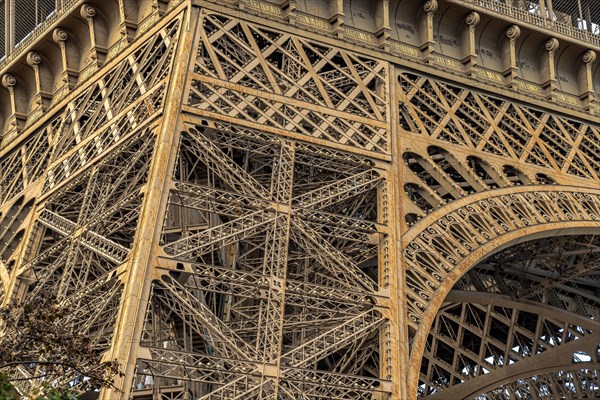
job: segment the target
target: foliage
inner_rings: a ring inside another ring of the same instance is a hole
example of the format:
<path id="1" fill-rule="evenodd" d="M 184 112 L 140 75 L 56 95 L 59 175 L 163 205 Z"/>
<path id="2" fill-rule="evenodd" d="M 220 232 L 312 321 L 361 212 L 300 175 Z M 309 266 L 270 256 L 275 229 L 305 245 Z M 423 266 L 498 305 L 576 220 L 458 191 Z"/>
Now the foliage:
<path id="1" fill-rule="evenodd" d="M 50 387 L 43 390 L 44 394 L 38 393 L 32 393 L 27 397 L 32 400 L 77 400 L 76 394 L 69 389 L 59 389 Z M 5 400 L 18 400 L 20 397 L 6 375 L 0 373 L 0 399 Z"/>
<path id="2" fill-rule="evenodd" d="M 112 385 L 115 376 L 120 375 L 118 362 L 101 362 L 103 348 L 93 343 L 77 324 L 76 313 L 71 310 L 67 302 L 59 302 L 53 293 L 48 293 L 41 290 L 30 294 L 21 302 L 15 302 L 5 307 L 0 307 L 0 371 L 4 376 L 0 381 L 0 389 L 8 393 L 16 388 L 30 399 L 67 400 L 76 398 L 70 387 L 75 387 L 77 392 L 92 390 Z M 11 399 L 10 395 L 0 393 L 0 398 Z"/>
<path id="3" fill-rule="evenodd" d="M 10 382 L 7 376 L 1 373 L 0 374 L 0 399 L 7 400 L 17 400 L 18 396 L 13 386 Z"/>

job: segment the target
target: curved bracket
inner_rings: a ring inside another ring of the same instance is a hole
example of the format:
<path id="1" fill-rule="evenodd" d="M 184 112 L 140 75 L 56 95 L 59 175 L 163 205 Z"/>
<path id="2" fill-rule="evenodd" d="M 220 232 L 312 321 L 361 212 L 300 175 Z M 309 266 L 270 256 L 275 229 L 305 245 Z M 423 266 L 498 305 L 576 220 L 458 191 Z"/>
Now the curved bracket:
<path id="1" fill-rule="evenodd" d="M 404 235 L 403 240 L 407 244 L 404 253 L 406 276 L 406 293 L 409 324 L 414 334 L 411 353 L 411 367 L 408 378 L 408 385 L 416 392 L 419 368 L 429 329 L 444 299 L 462 275 L 484 258 L 502 249 L 520 242 L 554 234 L 567 234 L 591 232 L 600 228 L 600 190 L 567 186 L 549 186 L 531 186 L 513 187 L 478 193 L 453 202 L 435 211 L 415 225 Z"/>

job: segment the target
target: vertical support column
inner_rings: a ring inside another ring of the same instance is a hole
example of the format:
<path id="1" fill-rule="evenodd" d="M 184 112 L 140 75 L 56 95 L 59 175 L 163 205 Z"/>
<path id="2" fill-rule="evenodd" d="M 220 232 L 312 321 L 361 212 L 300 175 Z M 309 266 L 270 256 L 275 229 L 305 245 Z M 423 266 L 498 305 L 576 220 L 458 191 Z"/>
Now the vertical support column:
<path id="1" fill-rule="evenodd" d="M 90 52 L 89 56 L 90 60 L 86 68 L 90 67 L 93 70 L 101 65 L 104 59 L 100 59 L 100 53 L 97 45 L 96 40 L 94 25 L 94 18 L 96 13 L 95 8 L 88 4 L 83 4 L 80 10 L 80 14 L 87 22 L 89 31 L 90 45 Z"/>
<path id="2" fill-rule="evenodd" d="M 5 54 L 6 56 L 10 55 L 13 51 L 15 47 L 15 0 L 5 0 L 5 33 Z"/>
<path id="3" fill-rule="evenodd" d="M 4 74 L 1 81 L 3 87 L 8 91 L 10 99 L 10 110 L 7 110 L 7 119 L 9 122 L 7 130 L 5 132 L 3 139 L 7 141 L 14 137 L 18 132 L 17 112 L 15 94 L 15 87 L 17 82 L 15 77 L 10 74 Z"/>
<path id="4" fill-rule="evenodd" d="M 582 0 L 577 0 L 578 2 L 580 13 L 580 18 L 583 20 L 587 21 L 586 24 L 586 29 L 591 33 L 593 32 L 592 19 L 591 11 L 590 6 L 591 2 L 587 2 L 585 9 L 585 13 L 582 7 Z"/>
<path id="5" fill-rule="evenodd" d="M 377 7 L 375 15 L 376 29 L 375 35 L 378 39 L 379 43 L 379 47 L 385 51 L 389 51 L 389 41 L 391 29 L 390 25 L 389 8 L 389 0 L 379 0 L 377 3 Z"/>
<path id="6" fill-rule="evenodd" d="M 120 24 L 119 29 L 122 41 L 128 43 L 134 39 L 137 28 L 136 21 L 130 19 L 128 14 L 126 11 L 125 2 L 126 0 L 119 0 L 119 4 Z"/>
<path id="7" fill-rule="evenodd" d="M 539 0 L 539 4 L 540 16 L 546 19 L 547 19 L 547 15 L 546 8 L 545 0 Z"/>
<path id="8" fill-rule="evenodd" d="M 557 87 L 555 59 L 555 53 L 559 47 L 559 41 L 555 38 L 550 38 L 545 44 L 545 50 L 542 54 L 540 62 L 540 72 L 542 80 L 542 87 L 545 91 L 546 98 L 550 99 Z"/>
<path id="9" fill-rule="evenodd" d="M 394 197 L 389 195 L 390 181 L 393 177 L 388 163 L 385 170 L 384 183 L 378 188 L 377 203 L 378 216 L 377 223 L 387 225 L 384 232 L 379 232 L 380 236 L 378 252 L 378 283 L 380 296 L 386 298 L 382 301 L 386 307 L 381 309 L 382 315 L 388 321 L 379 329 L 379 344 L 380 364 L 379 379 L 391 381 L 391 387 L 385 389 L 392 394 L 393 399 L 399 398 L 398 373 L 397 369 L 398 363 L 396 347 L 398 342 L 397 338 L 398 324 L 396 301 L 394 301 L 395 294 L 392 290 L 395 286 L 395 276 L 391 275 L 395 272 L 394 258 L 390 253 L 394 247 L 390 233 L 393 222 L 389 221 L 389 209 L 394 205 L 389 203 Z M 387 398 L 382 394 L 374 398 L 378 400 Z"/>
<path id="10" fill-rule="evenodd" d="M 404 286 L 405 278 L 402 263 L 402 235 L 405 225 L 402 218 L 403 212 L 403 206 L 401 202 L 402 186 L 402 153 L 400 132 L 396 110 L 399 99 L 397 95 L 397 74 L 394 66 L 390 64 L 389 73 L 389 98 L 390 132 L 392 160 L 388 167 L 388 172 L 384 191 L 380 197 L 380 201 L 383 219 L 388 226 L 388 237 L 384 244 L 385 248 L 380 253 L 380 275 L 387 276 L 387 282 L 383 282 L 385 288 L 389 295 L 389 328 L 382 339 L 389 343 L 383 348 L 390 355 L 382 354 L 382 372 L 385 378 L 392 380 L 392 399 L 398 399 L 405 400 L 409 398 L 406 378 L 410 367 L 409 362 L 409 355 Z"/>
<path id="11" fill-rule="evenodd" d="M 288 24 L 293 25 L 297 24 L 296 23 L 296 18 L 297 0 L 285 0 L 282 5 L 281 7 L 283 11 L 283 14 Z"/>
<path id="12" fill-rule="evenodd" d="M 551 26 L 554 24 L 554 20 L 553 15 L 554 17 L 554 12 L 552 2 L 552 0 L 546 0 L 547 18 L 548 21 Z"/>
<path id="13" fill-rule="evenodd" d="M 439 6 L 437 0 L 429 0 L 424 4 L 423 9 L 424 13 L 421 14 L 418 30 L 419 39 L 421 43 L 419 47 L 422 53 L 423 60 L 426 62 L 431 62 L 433 57 L 434 47 L 435 43 L 434 38 L 434 28 L 433 30 L 434 15 L 437 11 Z"/>
<path id="14" fill-rule="evenodd" d="M 333 32 L 339 37 L 343 36 L 343 32 L 342 32 L 345 20 L 343 0 L 328 0 L 329 21 L 332 27 Z"/>
<path id="15" fill-rule="evenodd" d="M 135 371 L 146 308 L 155 271 L 154 266 L 164 214 L 167 205 L 169 190 L 169 182 L 176 156 L 178 136 L 177 128 L 182 100 L 185 94 L 184 88 L 192 54 L 192 39 L 195 32 L 197 16 L 197 9 L 192 9 L 192 15 L 182 22 L 182 31 L 174 58 L 176 61 L 166 90 L 164 112 L 157 138 L 142 206 L 135 245 L 131 252 L 126 271 L 123 275 L 124 289 L 110 349 L 105 356 L 105 360 L 116 360 L 120 363 L 124 376 L 115 380 L 115 389 L 104 389 L 99 397 L 103 400 L 129 399 L 132 388 L 132 379 Z"/>
<path id="16" fill-rule="evenodd" d="M 34 100 L 36 104 L 32 108 L 30 114 L 35 113 L 40 113 L 43 111 L 42 106 L 42 92 L 40 74 L 39 65 L 41 62 L 41 58 L 39 54 L 34 52 L 29 52 L 26 57 L 27 64 L 32 68 L 34 72 L 35 84 L 35 91 L 36 91 Z"/>
<path id="17" fill-rule="evenodd" d="M 471 76 L 473 67 L 477 64 L 477 55 L 475 39 L 475 33 L 476 27 L 480 21 L 480 15 L 476 12 L 472 10 L 465 19 L 465 26 L 462 32 L 461 39 L 461 46 L 463 54 L 462 62 L 465 68 L 465 72 Z"/>
<path id="18" fill-rule="evenodd" d="M 273 166 L 271 185 L 271 193 L 276 203 L 276 217 L 271 230 L 267 233 L 263 266 L 263 274 L 269 276 L 269 286 L 265 298 L 260 307 L 260 322 L 256 345 L 257 354 L 262 354 L 263 370 L 263 381 L 267 377 L 272 378 L 274 390 L 270 393 L 263 387 L 259 398 L 277 400 L 279 388 L 279 369 L 281 362 L 281 358 L 283 335 L 283 322 L 285 302 L 285 294 L 290 227 L 292 191 L 294 171 L 295 143 L 282 138 L 280 156 L 274 161 L 278 164 Z"/>
<path id="19" fill-rule="evenodd" d="M 578 70 L 578 81 L 580 92 L 580 98 L 586 111 L 590 111 L 591 106 L 595 99 L 595 96 L 593 80 L 593 70 L 592 68 L 597 56 L 593 50 L 587 50 L 581 57 L 582 62 Z"/>
<path id="20" fill-rule="evenodd" d="M 66 49 L 66 41 L 68 37 L 67 33 L 61 28 L 56 28 L 53 32 L 52 37 L 53 41 L 58 44 L 61 52 L 61 62 L 62 66 L 61 78 L 63 87 L 59 90 L 67 92 L 70 89 Z"/>
<path id="21" fill-rule="evenodd" d="M 503 74 L 505 79 L 505 83 L 508 88 L 512 87 L 518 75 L 517 61 L 516 56 L 516 42 L 520 35 L 520 28 L 516 25 L 511 25 L 505 32 L 506 39 L 504 41 L 502 45 L 502 60 L 504 68 Z"/>

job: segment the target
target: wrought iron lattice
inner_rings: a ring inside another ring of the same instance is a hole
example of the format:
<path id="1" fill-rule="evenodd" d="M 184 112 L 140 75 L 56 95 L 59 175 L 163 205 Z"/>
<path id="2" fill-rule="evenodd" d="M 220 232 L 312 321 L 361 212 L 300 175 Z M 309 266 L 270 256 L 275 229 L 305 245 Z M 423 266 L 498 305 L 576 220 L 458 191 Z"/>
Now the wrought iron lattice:
<path id="1" fill-rule="evenodd" d="M 597 354 L 600 304 L 597 291 L 600 274 L 598 260 L 599 244 L 598 235 L 583 236 L 559 236 L 531 241 L 509 248 L 490 257 L 468 272 L 455 286 L 437 315 L 429 336 L 421 370 L 420 394 L 426 398 L 445 398 L 449 396 L 470 394 L 475 398 L 503 399 L 518 396 L 525 398 L 593 398 L 598 396 Z M 537 369 L 519 367 L 537 364 Z"/>
<path id="2" fill-rule="evenodd" d="M 142 189 L 146 182 L 155 140 L 152 123 L 164 99 L 165 80 L 173 59 L 173 51 L 181 23 L 176 18 L 152 38 L 140 44 L 139 50 L 117 65 L 56 113 L 47 123 L 2 158 L 2 184 L 0 192 L 3 205 L 10 205 L 2 215 L 2 273 L 9 273 L 15 263 L 20 262 L 16 287 L 27 289 L 31 294 L 41 291 L 54 293 L 57 300 L 74 311 L 65 318 L 64 326 L 74 326 L 89 337 L 93 346 L 101 351 L 110 347 L 122 294 L 123 286 L 118 269 L 125 261 L 131 249 L 143 200 Z M 35 370 L 22 367 L 16 372 L 26 377 L 36 376 Z M 26 393 L 28 385 L 35 385 L 35 380 L 20 383 L 20 389 Z M 8 280 L 2 275 L 3 291 Z M 150 66 L 163 66 L 159 72 Z"/>
<path id="3" fill-rule="evenodd" d="M 538 31 L 527 32 L 545 46 L 537 61 L 542 84 L 515 79 L 517 28 L 506 25 L 500 76 L 478 64 L 476 33 L 480 19 L 501 26 L 493 15 L 470 13 L 450 41 L 461 49 L 432 45 L 448 38 L 436 30 L 440 7 L 458 13 L 452 0 L 429 1 L 406 6 L 419 19 L 418 46 L 405 46 L 399 36 L 390 41 L 389 1 L 360 3 L 328 2 L 327 16 L 312 16 L 303 2 L 224 1 L 129 1 L 85 4 L 72 16 L 75 1 L 61 2 L 64 13 L 47 20 L 62 26 L 18 47 L 30 51 L 22 61 L 17 51 L 1 65 L 13 72 L 3 74 L 0 157 L 0 302 L 5 305 L 40 291 L 52 291 L 58 302 L 73 310 L 63 322 L 88 336 L 105 358 L 121 361 L 124 375 L 100 394 L 101 399 L 284 399 L 549 398 L 598 396 L 598 233 L 600 229 L 600 126 L 596 120 L 595 51 L 568 41 L 565 54 L 579 57 L 575 68 L 554 61 L 557 40 L 542 39 Z M 369 14 L 380 29 L 350 26 Z M 559 94 L 554 86 L 559 71 L 572 91 Z M 518 83 L 530 83 L 539 90 L 525 101 Z M 9 371 L 22 379 L 35 377 L 34 366 Z M 38 383 L 34 379 L 17 385 L 22 394 Z M 482 84 L 481 71 L 497 86 Z M 448 56 L 434 53 L 432 49 L 448 49 Z M 563 106 L 558 96 L 574 101 Z"/>

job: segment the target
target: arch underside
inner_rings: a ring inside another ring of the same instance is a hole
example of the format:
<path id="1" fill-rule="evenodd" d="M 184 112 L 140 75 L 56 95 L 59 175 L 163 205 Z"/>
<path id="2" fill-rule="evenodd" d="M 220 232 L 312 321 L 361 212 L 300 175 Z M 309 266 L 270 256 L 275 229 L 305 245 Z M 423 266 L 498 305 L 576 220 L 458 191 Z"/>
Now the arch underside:
<path id="1" fill-rule="evenodd" d="M 96 69 L 81 70 L 77 91 L 55 90 L 54 100 L 71 93 L 35 131 L 30 130 L 0 157 L 0 239 L 0 304 L 10 293 L 51 291 L 83 311 L 70 321 L 95 340 L 97 348 L 131 361 L 122 388 L 133 385 L 137 398 L 164 390 L 210 399 L 385 399 L 424 396 L 435 398 L 504 398 L 507 392 L 520 399 L 532 391 L 539 398 L 598 396 L 597 323 L 598 313 L 597 235 L 600 230 L 600 130 L 598 124 L 526 104 L 522 100 L 476 89 L 444 73 L 434 77 L 363 50 L 298 32 L 303 25 L 273 24 L 241 9 L 216 10 L 197 1 L 186 11 L 158 22 L 159 12 L 139 29 L 139 41 L 122 53 L 114 46 L 99 76 L 90 78 Z M 556 253 L 555 248 L 577 252 L 555 264 L 537 256 Z M 143 19 L 130 1 L 123 3 L 130 22 Z M 411 367 L 403 364 L 407 330 L 410 337 Z M 398 306 L 397 289 L 406 295 L 406 314 Z M 364 0 L 349 6 L 349 16 L 371 2 Z M 410 2 L 415 16 L 422 15 L 420 1 Z M 524 254 L 538 257 L 524 265 Z M 65 74 L 75 63 L 65 62 Z M 163 175 L 156 174 L 165 159 Z M 99 43 L 113 43 L 101 35 Z M 136 274 L 138 264 L 147 272 Z"/>
<path id="2" fill-rule="evenodd" d="M 470 359 L 465 355 L 455 356 L 463 344 L 459 340 L 441 344 L 453 356 L 448 360 L 438 357 L 432 342 L 447 340 L 434 335 L 439 327 L 444 298 L 462 282 L 461 277 L 482 260 L 523 242 L 562 235 L 582 235 L 600 232 L 599 176 L 600 168 L 597 156 L 597 125 L 578 121 L 479 91 L 429 77 L 423 74 L 401 70 L 397 76 L 399 127 L 402 134 L 402 187 L 404 193 L 403 212 L 407 230 L 403 236 L 406 306 L 411 354 L 411 367 L 408 374 L 409 392 L 432 396 L 437 391 L 442 398 L 466 398 L 464 381 L 470 376 L 469 361 L 460 366 L 460 358 Z M 529 369 L 510 382 L 478 388 L 480 394 L 489 389 L 488 398 L 504 398 L 502 393 L 517 396 L 519 391 L 535 387 L 540 398 L 545 397 L 542 381 L 567 381 L 559 372 L 534 372 Z M 524 300 L 546 296 L 546 285 L 553 287 L 594 272 L 595 266 L 566 264 L 534 284 L 534 289 L 526 296 L 517 292 L 524 289 L 517 285 L 500 293 Z M 580 376 L 584 369 L 579 369 L 563 387 L 581 387 L 584 392 L 597 380 L 595 372 L 592 380 Z M 568 391 L 551 391 L 547 398 L 569 397 Z M 562 304 L 556 300 L 545 308 L 543 314 Z M 570 305 L 579 304 L 582 297 L 577 295 Z M 462 388 L 455 392 L 447 390 L 455 385 Z M 478 348 L 477 357 L 487 351 Z M 598 280 L 591 287 L 597 292 Z M 528 255 L 517 251 L 518 258 Z M 482 326 L 478 334 L 486 335 Z"/>
<path id="3" fill-rule="evenodd" d="M 552 186 L 527 186 L 519 190 L 499 189 L 482 193 L 456 201 L 429 215 L 404 236 L 406 242 L 405 259 L 407 266 L 408 313 L 412 328 L 418 331 L 423 324 L 432 323 L 432 311 L 428 306 L 442 300 L 459 277 L 487 254 L 520 239 L 568 229 L 594 229 L 600 226 L 600 193 L 596 190 L 586 190 L 579 188 Z"/>
<path id="4" fill-rule="evenodd" d="M 596 398 L 599 394 L 598 377 L 599 361 L 600 300 L 598 291 L 600 279 L 600 239 L 598 235 L 564 235 L 541 238 L 510 246 L 485 259 L 463 275 L 446 297 L 435 318 L 428 336 L 420 369 L 419 396 L 429 399 L 461 398 L 494 399 L 530 399 Z"/>

